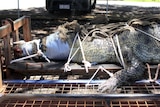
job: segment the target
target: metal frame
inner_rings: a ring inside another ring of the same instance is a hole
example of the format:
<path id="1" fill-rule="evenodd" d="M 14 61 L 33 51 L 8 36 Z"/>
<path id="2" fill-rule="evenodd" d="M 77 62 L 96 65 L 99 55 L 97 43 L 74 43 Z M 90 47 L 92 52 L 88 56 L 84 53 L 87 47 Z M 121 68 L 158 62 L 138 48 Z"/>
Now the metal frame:
<path id="1" fill-rule="evenodd" d="M 53 101 L 50 99 L 55 99 L 55 100 L 60 103 L 56 105 L 57 107 L 66 105 L 66 103 L 60 104 L 63 102 L 67 102 L 68 105 L 70 100 L 71 101 L 75 103 L 78 103 L 78 101 L 82 101 L 84 103 L 81 103 L 80 107 L 86 107 L 86 103 L 87 101 L 93 104 L 88 104 L 87 106 L 92 107 L 97 107 L 92 105 L 97 101 L 102 105 L 98 105 L 96 106 L 98 107 L 109 107 L 109 103 L 111 107 L 122 105 L 120 106 L 131 106 L 129 105 L 137 106 L 141 105 L 144 107 L 152 106 L 153 107 L 158 107 L 160 102 L 159 100 L 160 96 L 160 94 L 151 93 L 151 91 L 155 91 L 160 90 L 160 85 L 154 84 L 155 83 L 142 84 L 144 83 L 138 84 L 134 84 L 126 86 L 120 87 L 122 88 L 121 93 L 117 94 L 97 93 L 84 94 L 80 93 L 81 94 L 77 94 L 71 93 L 74 89 L 86 89 L 97 90 L 98 86 L 98 84 L 104 81 L 105 80 L 49 80 L 10 80 L 2 81 L 2 77 L 1 76 L 3 71 L 0 71 L 0 86 L 1 92 L 0 106 L 2 105 L 1 104 L 7 106 L 5 107 L 14 106 L 25 106 L 25 104 L 28 104 L 29 106 L 34 105 L 36 101 L 37 101 L 41 103 L 36 105 L 38 106 L 42 106 L 43 105 L 45 101 L 50 103 Z M 4 26 L 0 27 L 0 38 L 4 39 L 4 52 L 9 54 L 5 54 L 5 63 L 1 63 L 3 64 L 7 64 L 4 66 L 8 67 L 10 64 L 12 53 L 11 49 L 12 47 L 10 39 L 13 38 L 13 42 L 19 40 L 18 32 L 19 28 L 21 28 L 22 26 L 23 32 L 24 40 L 27 41 L 31 40 L 31 35 L 30 18 L 25 16 L 20 18 L 15 21 L 9 20 L 8 19 L 3 22 Z M 53 90 L 51 89 L 58 88 L 58 89 L 59 90 L 54 93 L 49 94 L 48 91 Z M 42 91 L 39 93 L 32 93 L 33 89 L 38 89 L 38 91 Z M 83 68 L 79 69 L 78 67 L 75 71 L 77 71 L 81 72 L 85 69 Z M 68 106 L 74 107 L 78 106 L 72 104 Z M 97 67 L 91 69 L 94 71 L 98 68 Z M 22 92 L 27 92 L 29 89 L 30 93 L 24 93 Z M 40 93 L 44 91 L 47 91 L 46 95 L 45 93 Z M 121 69 L 118 67 L 116 67 L 116 70 Z M 89 82 L 89 86 L 85 86 Z M 18 102 L 23 101 L 24 103 L 20 103 Z M 34 70 L 29 71 L 33 73 Z M 40 72 L 40 74 L 43 74 L 44 70 L 43 72 Z M 19 71 L 23 73 L 23 70 Z M 30 103 L 25 103 L 28 102 L 31 101 Z M 12 100 L 8 100 L 8 98 L 10 99 Z M 151 69 L 155 69 L 155 66 L 154 68 Z M 35 70 L 38 71 L 39 69 Z M 6 72 L 9 73 L 9 71 Z M 10 74 L 7 75 L 10 76 Z M 2 56 L 2 51 L 1 54 Z"/>
<path id="2" fill-rule="evenodd" d="M 115 92 L 110 94 L 97 92 L 98 87 L 98 83 L 99 84 L 105 81 L 106 80 L 97 80 L 91 81 L 91 83 L 92 84 L 88 85 L 87 84 L 89 80 L 11 80 L 7 81 L 4 81 L 4 87 L 5 85 L 3 92 L 5 94 L 22 94 L 23 92 L 23 96 L 25 94 L 51 94 L 55 96 L 70 96 L 74 97 L 78 95 L 79 97 L 86 96 L 90 96 L 113 97 L 128 97 L 153 96 L 157 94 L 157 96 L 159 96 L 160 88 L 160 86 L 156 84 L 152 83 L 144 84 L 146 83 L 140 83 L 142 84 L 137 83 L 129 85 L 126 85 L 118 88 Z"/>
<path id="3" fill-rule="evenodd" d="M 94 107 L 133 107 L 158 107 L 160 106 L 160 102 L 159 95 L 137 96 L 133 97 L 132 96 L 128 97 L 120 96 L 114 97 L 116 96 L 110 95 L 105 97 L 97 96 L 85 97 L 87 96 L 80 96 L 82 97 L 77 96 L 73 97 L 74 96 L 62 96 L 44 95 L 25 95 L 11 94 L 13 95 L 8 95 L 1 97 L 0 102 L 0 106 L 11 107 L 16 107 L 33 106 L 40 107 L 38 106 L 45 107 L 51 106 L 56 107 Z"/>

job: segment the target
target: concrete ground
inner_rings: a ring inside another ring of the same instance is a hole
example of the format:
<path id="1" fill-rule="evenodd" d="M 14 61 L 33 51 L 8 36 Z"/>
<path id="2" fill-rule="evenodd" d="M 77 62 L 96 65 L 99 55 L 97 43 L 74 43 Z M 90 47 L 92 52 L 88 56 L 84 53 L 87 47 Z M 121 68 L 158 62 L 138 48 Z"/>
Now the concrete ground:
<path id="1" fill-rule="evenodd" d="M 1 0 L 0 3 L 0 10 L 16 9 L 18 8 L 18 1 L 19 3 L 19 8 L 22 9 L 26 9 L 36 7 L 45 7 L 45 0 Z M 108 3 L 110 5 L 125 5 L 134 6 L 149 7 L 160 7 L 160 2 L 131 2 L 117 1 L 118 0 L 114 1 L 109 0 Z M 97 4 L 107 4 L 107 0 L 97 0 Z"/>

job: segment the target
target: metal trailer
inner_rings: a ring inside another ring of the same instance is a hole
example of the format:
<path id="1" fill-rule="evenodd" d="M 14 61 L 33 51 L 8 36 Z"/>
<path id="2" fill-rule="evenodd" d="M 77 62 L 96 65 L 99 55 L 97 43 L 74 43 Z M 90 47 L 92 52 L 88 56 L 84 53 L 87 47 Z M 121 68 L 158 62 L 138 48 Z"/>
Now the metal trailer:
<path id="1" fill-rule="evenodd" d="M 0 46 L 1 53 L 0 51 L 1 60 L 0 79 L 0 107 L 160 107 L 160 98 L 159 94 L 160 90 L 160 85 L 155 83 L 137 83 L 120 87 L 117 89 L 117 93 L 103 93 L 97 92 L 98 84 L 104 80 L 92 80 L 92 81 L 84 79 L 71 80 L 63 79 L 54 80 L 54 78 L 49 77 L 48 74 L 56 75 L 64 73 L 62 69 L 62 65 L 59 63 L 54 63 L 54 62 L 49 65 L 44 63 L 28 62 L 25 61 L 13 64 L 10 64 L 10 62 L 13 58 L 13 50 L 12 42 L 20 40 L 19 39 L 18 29 L 22 28 L 24 40 L 27 41 L 32 40 L 31 34 L 30 17 L 24 16 L 14 21 L 8 19 L 3 21 L 3 25 L 0 29 L 0 38 L 3 40 L 0 42 L 4 43 Z M 95 72 L 97 67 L 95 66 L 91 68 L 89 73 L 85 73 L 84 67 L 75 66 L 74 66 L 72 74 L 83 74 L 81 75 L 87 74 L 91 75 Z M 34 80 L 30 79 L 17 79 L 19 73 L 26 75 L 47 75 L 46 79 L 42 80 L 34 78 Z M 119 67 L 114 65 L 110 65 L 104 64 L 104 68 L 112 71 L 116 71 L 122 69 Z M 5 71 L 8 78 L 5 80 L 1 77 Z M 152 66 L 153 74 L 157 66 Z M 11 78 L 8 77 L 15 77 Z M 87 83 L 90 82 L 90 84 Z"/>
<path id="2" fill-rule="evenodd" d="M 55 11 L 65 11 L 63 10 L 75 11 L 90 12 L 91 12 L 91 10 L 95 8 L 96 2 L 96 0 L 46 0 L 46 8 L 48 12 L 53 13 Z"/>

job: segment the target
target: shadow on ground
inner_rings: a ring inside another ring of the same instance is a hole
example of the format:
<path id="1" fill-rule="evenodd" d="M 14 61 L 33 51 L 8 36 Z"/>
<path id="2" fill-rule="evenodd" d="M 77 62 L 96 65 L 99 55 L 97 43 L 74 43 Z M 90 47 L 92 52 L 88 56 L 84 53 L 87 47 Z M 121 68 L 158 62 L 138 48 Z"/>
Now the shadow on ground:
<path id="1" fill-rule="evenodd" d="M 78 20 L 80 24 L 82 24 L 90 22 L 94 22 L 100 19 L 98 18 L 101 17 L 106 17 L 107 15 L 107 23 L 116 22 L 122 22 L 127 21 L 134 18 L 149 15 L 156 14 L 160 14 L 160 8 L 154 7 L 146 7 L 126 6 L 114 5 L 116 6 L 110 5 L 109 5 L 107 13 L 106 10 L 106 5 L 96 5 L 96 7 L 91 13 L 75 12 L 63 11 L 59 12 L 49 13 L 46 11 L 45 7 L 37 8 L 29 8 L 25 10 L 19 10 L 20 16 L 25 16 L 23 15 L 30 16 L 31 18 L 32 33 L 38 35 L 47 35 L 51 33 L 55 30 L 57 26 L 66 22 L 67 21 Z M 13 20 L 17 19 L 18 17 L 18 11 L 17 9 L 14 9 L 10 10 L 1 10 L 0 13 L 0 20 L 7 19 L 5 18 L 10 18 Z M 104 18 L 102 23 L 106 23 L 105 18 Z M 99 23 L 101 23 L 100 21 Z"/>

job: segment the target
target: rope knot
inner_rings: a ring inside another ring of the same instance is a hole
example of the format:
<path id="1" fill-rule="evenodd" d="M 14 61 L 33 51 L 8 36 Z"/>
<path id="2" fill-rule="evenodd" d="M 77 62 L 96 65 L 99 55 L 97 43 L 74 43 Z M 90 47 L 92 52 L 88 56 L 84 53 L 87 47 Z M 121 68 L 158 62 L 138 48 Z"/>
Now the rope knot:
<path id="1" fill-rule="evenodd" d="M 83 60 L 82 63 L 84 63 L 85 67 L 89 68 L 90 66 L 91 68 L 91 63 L 85 60 Z"/>
<path id="2" fill-rule="evenodd" d="M 37 52 L 38 56 L 41 56 L 43 54 L 41 50 L 38 50 Z"/>
<path id="3" fill-rule="evenodd" d="M 69 66 L 69 62 L 67 62 L 66 64 L 65 62 L 64 68 L 64 72 L 66 72 L 71 71 L 71 67 Z"/>

